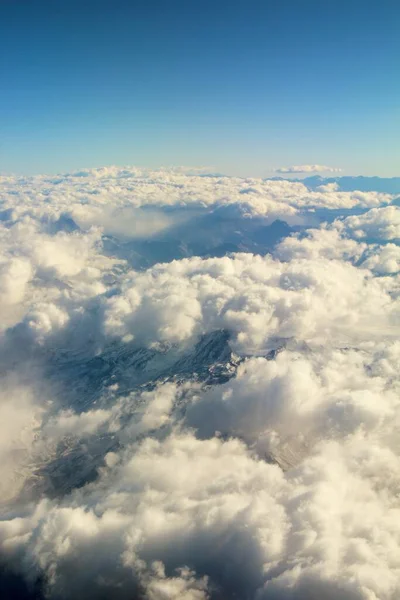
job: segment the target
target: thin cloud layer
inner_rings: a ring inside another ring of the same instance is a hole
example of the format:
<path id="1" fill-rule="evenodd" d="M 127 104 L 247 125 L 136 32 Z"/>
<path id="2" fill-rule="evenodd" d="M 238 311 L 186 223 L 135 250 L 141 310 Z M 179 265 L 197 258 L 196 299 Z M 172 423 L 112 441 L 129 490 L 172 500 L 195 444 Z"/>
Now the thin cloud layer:
<path id="1" fill-rule="evenodd" d="M 398 209 L 391 196 L 374 192 L 341 192 L 335 184 L 309 190 L 303 183 L 221 177 L 178 170 L 117 169 L 112 167 L 54 177 L 2 178 L 0 239 L 1 377 L 0 410 L 0 582 L 10 597 L 70 600 L 76 598 L 130 600 L 222 600 L 240 598 L 255 600 L 396 600 L 400 594 L 400 444 L 400 299 Z M 138 251 L 150 261 L 137 268 Z M 154 265 L 155 250 L 165 259 Z M 243 242 L 251 239 L 251 253 Z"/>
<path id="2" fill-rule="evenodd" d="M 275 172 L 283 174 L 312 173 L 339 173 L 343 169 L 328 166 L 324 165 L 312 164 L 307 164 L 305 165 L 297 165 L 285 167 L 282 167 L 275 169 Z"/>

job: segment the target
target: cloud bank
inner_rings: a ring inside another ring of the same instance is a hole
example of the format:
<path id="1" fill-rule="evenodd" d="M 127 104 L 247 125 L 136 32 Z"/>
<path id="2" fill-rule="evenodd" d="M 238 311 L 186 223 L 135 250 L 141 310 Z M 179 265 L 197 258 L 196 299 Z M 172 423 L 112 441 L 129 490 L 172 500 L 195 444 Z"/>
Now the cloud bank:
<path id="1" fill-rule="evenodd" d="M 221 177 L 178 170 L 149 170 L 108 168 L 54 177 L 1 178 L 0 301 L 2 316 L 0 336 L 0 588 L 5 598 L 68 600 L 76 598 L 130 600 L 222 600 L 240 598 L 255 600 L 396 600 L 400 593 L 400 377 L 400 299 L 399 208 L 388 193 L 340 191 L 336 184 L 309 190 L 303 183 Z M 149 261 L 138 266 L 138 252 Z"/>

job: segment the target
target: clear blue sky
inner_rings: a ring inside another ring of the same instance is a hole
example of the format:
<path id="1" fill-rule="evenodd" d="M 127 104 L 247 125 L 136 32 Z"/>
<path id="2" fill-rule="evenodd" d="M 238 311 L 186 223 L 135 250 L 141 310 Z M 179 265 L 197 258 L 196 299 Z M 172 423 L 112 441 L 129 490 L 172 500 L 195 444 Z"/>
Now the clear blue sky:
<path id="1" fill-rule="evenodd" d="M 217 170 L 240 175 L 268 175 L 273 167 L 295 164 L 317 163 L 340 167 L 348 174 L 400 175 L 400 2 L 396 0 L 239 0 L 0 0 L 0 172 L 58 172 L 85 167 L 113 164 L 213 166 Z"/>

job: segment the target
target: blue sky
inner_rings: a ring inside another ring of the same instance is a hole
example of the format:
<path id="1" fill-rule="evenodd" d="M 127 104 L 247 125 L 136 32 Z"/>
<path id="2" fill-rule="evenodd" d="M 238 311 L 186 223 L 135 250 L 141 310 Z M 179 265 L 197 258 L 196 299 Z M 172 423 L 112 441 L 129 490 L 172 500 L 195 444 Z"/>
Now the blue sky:
<path id="1" fill-rule="evenodd" d="M 400 5 L 397 0 L 382 0 L 378 2 L 330 0 L 194 1 L 128 0 L 0 0 L 0 172 L 49 173 L 109 164 L 166 165 L 204 165 L 230 174 L 264 176 L 271 174 L 274 167 L 313 163 L 342 167 L 344 174 L 373 174 L 389 176 L 400 175 Z"/>

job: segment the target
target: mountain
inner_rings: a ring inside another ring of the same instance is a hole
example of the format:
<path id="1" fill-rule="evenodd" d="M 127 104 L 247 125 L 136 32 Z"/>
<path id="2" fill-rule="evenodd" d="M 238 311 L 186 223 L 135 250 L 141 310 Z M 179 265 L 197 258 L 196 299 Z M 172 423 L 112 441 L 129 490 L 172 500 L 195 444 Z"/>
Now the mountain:
<path id="1" fill-rule="evenodd" d="M 223 383 L 233 376 L 240 360 L 232 351 L 229 345 L 229 335 L 224 329 L 202 335 L 194 346 L 166 345 L 159 349 L 139 347 L 134 343 L 112 343 L 96 356 L 86 357 L 72 353 L 60 352 L 53 355 L 47 363 L 48 375 L 51 381 L 62 390 L 62 396 L 66 406 L 72 406 L 77 411 L 87 410 L 112 385 L 118 384 L 118 394 L 123 395 L 139 389 L 149 389 L 155 387 L 158 383 L 170 380 L 184 381 L 189 379 L 207 384 Z M 76 382 L 72 390 L 70 386 L 71 381 Z"/>
<path id="2" fill-rule="evenodd" d="M 245 218 L 243 214 L 244 207 L 236 205 L 226 205 L 218 208 L 210 213 L 197 215 L 183 224 L 177 225 L 166 232 L 146 240 L 132 240 L 124 242 L 111 236 L 104 236 L 103 241 L 104 250 L 108 255 L 127 260 L 135 269 L 142 269 L 147 268 L 159 262 L 167 262 L 193 256 L 208 257 L 221 257 L 234 252 L 250 252 L 256 254 L 265 254 L 269 252 L 283 239 L 296 230 L 280 219 L 268 224 L 265 218 L 259 217 Z"/>

